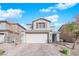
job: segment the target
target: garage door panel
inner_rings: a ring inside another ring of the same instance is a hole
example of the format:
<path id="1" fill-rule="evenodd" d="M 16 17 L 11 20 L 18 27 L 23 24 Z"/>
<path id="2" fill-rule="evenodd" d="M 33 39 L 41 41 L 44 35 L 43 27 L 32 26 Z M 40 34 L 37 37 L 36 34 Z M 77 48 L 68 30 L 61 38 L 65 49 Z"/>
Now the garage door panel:
<path id="1" fill-rule="evenodd" d="M 26 39 L 27 43 L 46 43 L 47 41 L 47 34 L 26 34 Z"/>
<path id="2" fill-rule="evenodd" d="M 4 41 L 4 34 L 2 33 L 0 33 L 0 43 L 3 43 Z"/>

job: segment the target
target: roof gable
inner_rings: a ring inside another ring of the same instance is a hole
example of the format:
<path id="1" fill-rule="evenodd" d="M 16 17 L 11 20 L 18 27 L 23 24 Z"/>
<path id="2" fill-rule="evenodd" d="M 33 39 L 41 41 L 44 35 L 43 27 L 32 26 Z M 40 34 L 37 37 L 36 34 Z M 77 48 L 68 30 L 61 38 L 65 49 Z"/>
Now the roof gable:
<path id="1" fill-rule="evenodd" d="M 48 20 L 43 18 L 39 18 L 39 19 L 32 21 L 34 22 L 39 20 L 43 20 L 49 22 L 52 22 Z"/>
<path id="2" fill-rule="evenodd" d="M 13 23 L 5 20 L 1 21 L 0 22 L 1 23 L 6 23 L 14 25 L 17 25 L 23 29 L 26 30 L 26 28 L 25 28 L 21 25 L 17 23 Z"/>

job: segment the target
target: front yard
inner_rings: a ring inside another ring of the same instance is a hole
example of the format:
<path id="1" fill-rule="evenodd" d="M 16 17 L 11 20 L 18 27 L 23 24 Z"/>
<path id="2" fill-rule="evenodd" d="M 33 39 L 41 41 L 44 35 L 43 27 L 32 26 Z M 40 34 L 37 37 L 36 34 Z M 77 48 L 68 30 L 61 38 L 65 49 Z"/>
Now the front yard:
<path id="1" fill-rule="evenodd" d="M 79 44 L 76 45 L 74 50 L 71 49 L 72 43 L 64 43 L 64 45 L 58 43 L 57 45 L 57 43 L 49 44 L 40 44 L 34 43 L 36 44 L 20 44 L 15 47 L 14 45 L 10 44 L 0 44 L 0 48 L 4 50 L 6 52 L 2 54 L 4 55 L 2 56 L 64 56 L 66 55 L 60 52 L 61 51 L 65 48 L 67 48 L 68 49 L 70 53 L 67 55 L 71 55 L 72 57 L 72 55 L 77 56 L 79 55 Z M 66 52 L 66 49 L 65 50 Z"/>

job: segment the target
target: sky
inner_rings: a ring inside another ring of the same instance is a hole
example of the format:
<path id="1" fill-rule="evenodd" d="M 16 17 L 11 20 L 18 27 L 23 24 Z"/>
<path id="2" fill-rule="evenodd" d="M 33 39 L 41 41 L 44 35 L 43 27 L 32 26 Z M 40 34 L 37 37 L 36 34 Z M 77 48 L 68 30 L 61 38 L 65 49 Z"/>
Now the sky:
<path id="1" fill-rule="evenodd" d="M 73 21 L 75 16 L 78 14 L 79 14 L 79 4 L 77 3 L 0 3 L 0 20 L 6 20 L 18 23 L 24 26 L 25 28 L 26 24 L 31 24 L 33 20 L 35 20 L 39 18 L 44 18 L 51 21 L 51 23 L 52 21 L 51 26 L 54 26 L 55 30 L 57 30 L 64 24 L 68 22 L 69 22 Z"/>

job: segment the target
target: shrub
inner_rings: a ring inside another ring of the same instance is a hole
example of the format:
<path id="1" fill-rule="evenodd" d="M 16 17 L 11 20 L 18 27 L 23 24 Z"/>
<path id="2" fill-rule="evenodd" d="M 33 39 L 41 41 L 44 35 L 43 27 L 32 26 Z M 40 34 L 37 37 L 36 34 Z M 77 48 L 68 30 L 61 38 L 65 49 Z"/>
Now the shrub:
<path id="1" fill-rule="evenodd" d="M 62 49 L 64 50 L 60 51 L 65 55 L 69 55 L 69 49 L 65 48 Z"/>
<path id="2" fill-rule="evenodd" d="M 5 51 L 2 49 L 0 49 L 0 56 L 1 54 L 2 56 Z"/>

